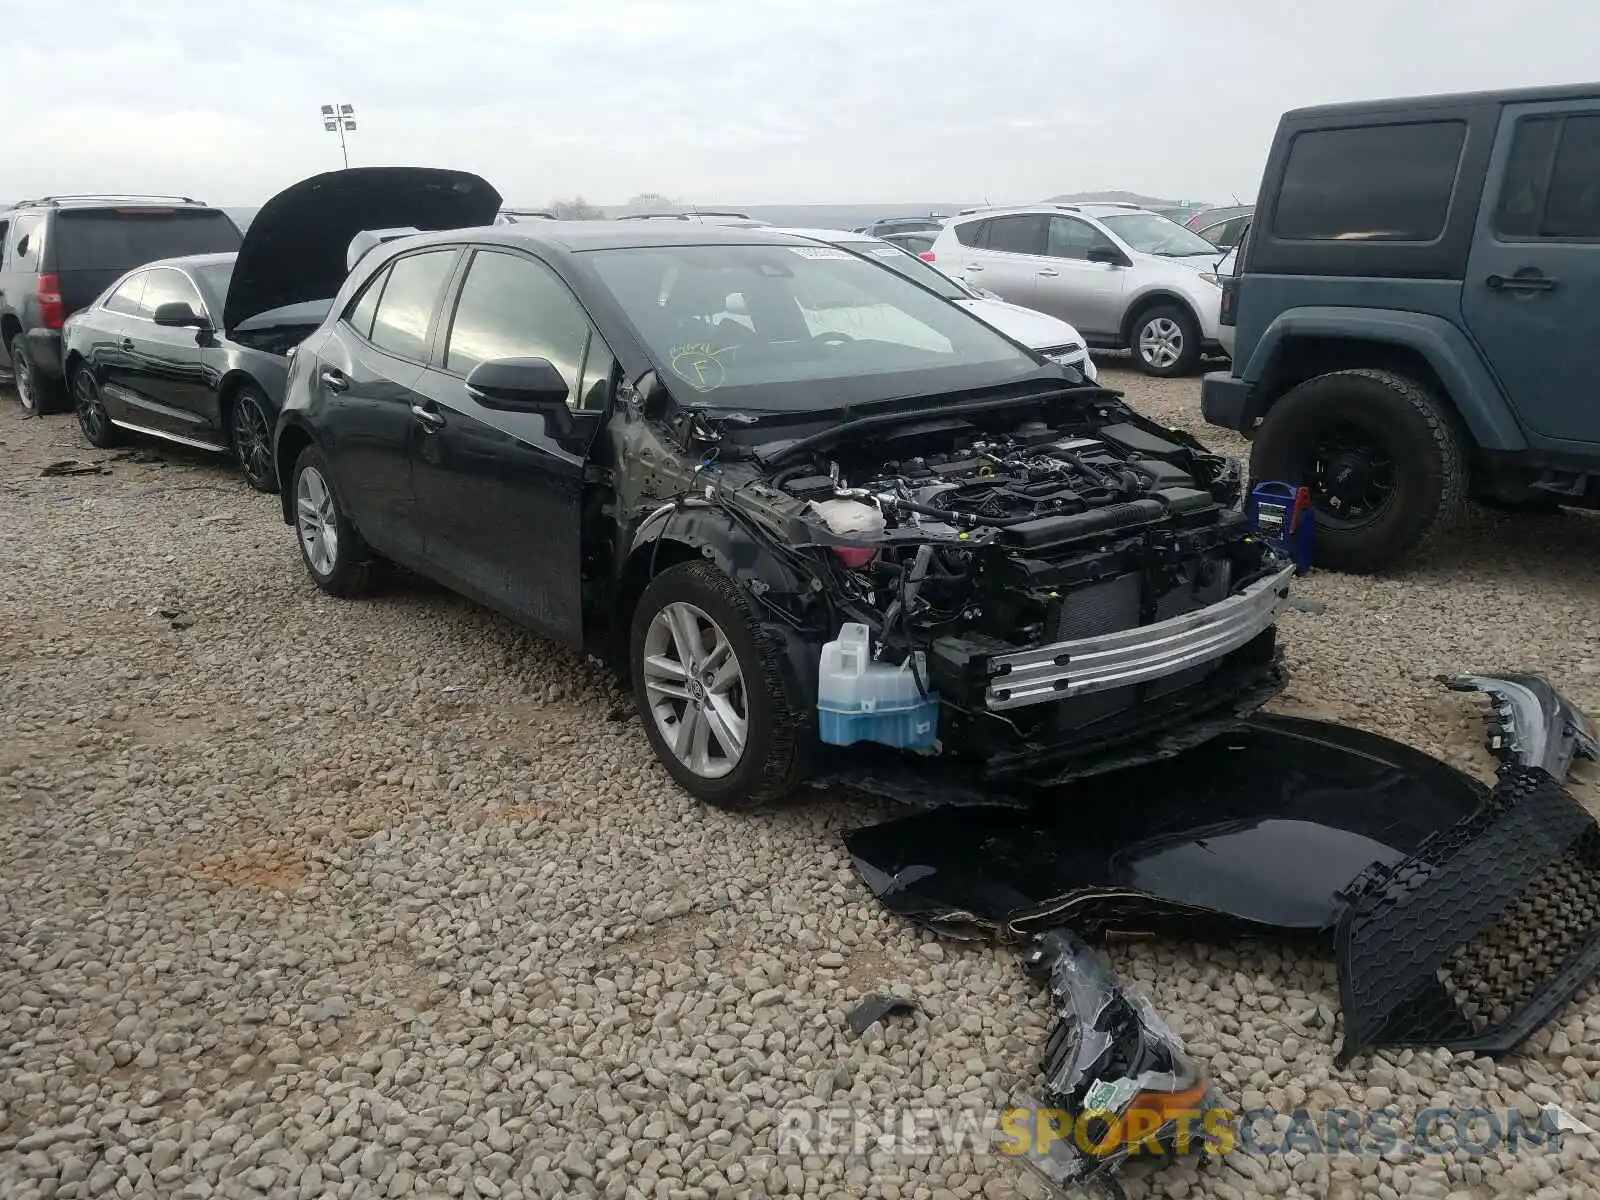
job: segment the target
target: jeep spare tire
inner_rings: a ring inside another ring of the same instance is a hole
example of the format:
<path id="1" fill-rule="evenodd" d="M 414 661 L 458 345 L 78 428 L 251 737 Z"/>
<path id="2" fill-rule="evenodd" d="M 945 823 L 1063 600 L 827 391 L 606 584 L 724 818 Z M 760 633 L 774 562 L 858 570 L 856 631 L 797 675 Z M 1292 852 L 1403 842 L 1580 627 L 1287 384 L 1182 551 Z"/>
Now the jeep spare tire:
<path id="1" fill-rule="evenodd" d="M 1254 439 L 1251 457 L 1252 482 L 1278 481 L 1309 487 L 1317 516 L 1312 555 L 1317 565 L 1352 573 L 1370 573 L 1390 567 L 1446 529 L 1461 512 L 1468 484 L 1468 462 L 1452 413 L 1426 389 L 1402 375 L 1383 370 L 1357 369 L 1321 375 L 1296 386 L 1273 405 Z"/>

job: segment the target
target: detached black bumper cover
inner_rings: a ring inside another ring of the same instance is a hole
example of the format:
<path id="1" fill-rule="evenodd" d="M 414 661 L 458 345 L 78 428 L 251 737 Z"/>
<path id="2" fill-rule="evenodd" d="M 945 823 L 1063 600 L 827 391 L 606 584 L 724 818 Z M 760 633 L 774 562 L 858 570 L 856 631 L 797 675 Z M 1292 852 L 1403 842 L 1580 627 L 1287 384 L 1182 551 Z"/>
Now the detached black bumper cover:
<path id="1" fill-rule="evenodd" d="M 1344 1033 L 1336 1063 L 1341 1067 L 1373 1046 L 1445 1046 L 1453 1050 L 1498 1054 L 1514 1050 L 1592 979 L 1600 967 L 1600 825 L 1542 767 L 1507 766 L 1487 805 L 1454 827 L 1429 839 L 1405 862 L 1374 870 L 1351 886 L 1336 934 Z"/>

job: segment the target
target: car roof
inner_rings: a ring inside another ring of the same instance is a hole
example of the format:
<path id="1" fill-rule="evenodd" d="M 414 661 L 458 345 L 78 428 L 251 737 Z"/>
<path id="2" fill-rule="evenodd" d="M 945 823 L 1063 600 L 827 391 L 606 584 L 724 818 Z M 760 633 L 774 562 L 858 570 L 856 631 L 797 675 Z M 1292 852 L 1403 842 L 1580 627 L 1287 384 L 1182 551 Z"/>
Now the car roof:
<path id="1" fill-rule="evenodd" d="M 881 242 L 886 240 L 878 235 L 853 231 L 825 228 L 776 227 L 769 231 L 834 244 L 861 242 Z"/>
<path id="2" fill-rule="evenodd" d="M 98 195 L 82 194 L 78 195 L 50 195 L 15 201 L 11 209 L 37 208 L 61 210 L 143 207 L 181 208 L 196 210 L 212 210 L 213 206 L 191 197 L 171 195 L 103 194 Z"/>
<path id="3" fill-rule="evenodd" d="M 467 241 L 477 244 L 530 245 L 567 253 L 628 248 L 707 245 L 798 245 L 806 239 L 780 233 L 769 227 L 749 228 L 692 222 L 654 221 L 540 221 L 532 223 L 449 230 L 414 235 L 386 243 L 385 248 Z"/>
<path id="4" fill-rule="evenodd" d="M 1593 83 L 1504 89 L 1461 93 L 1447 93 L 1347 102 L 1299 108 L 1285 112 L 1283 120 L 1297 120 L 1329 116 L 1351 116 L 1410 108 L 1456 107 L 1472 104 L 1498 104 L 1559 101 L 1600 97 L 1600 82 Z"/>
<path id="5" fill-rule="evenodd" d="M 1020 215 L 1066 212 L 1097 218 L 1135 213 L 1152 213 L 1152 210 L 1128 203 L 1114 202 L 1087 203 L 1042 202 L 1041 203 L 986 207 L 962 215 L 956 220 L 963 224 L 999 215 Z"/>
<path id="6" fill-rule="evenodd" d="M 237 259 L 237 252 L 213 252 L 209 253 L 181 256 L 172 256 L 141 264 L 129 271 L 158 267 L 193 268 L 216 265 L 231 264 Z"/>

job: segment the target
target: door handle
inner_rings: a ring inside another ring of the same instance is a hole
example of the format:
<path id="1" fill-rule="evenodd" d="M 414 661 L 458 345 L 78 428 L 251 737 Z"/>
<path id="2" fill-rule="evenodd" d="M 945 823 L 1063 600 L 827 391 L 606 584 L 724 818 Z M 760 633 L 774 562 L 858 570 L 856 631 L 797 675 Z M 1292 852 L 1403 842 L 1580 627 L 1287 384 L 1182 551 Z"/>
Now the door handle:
<path id="1" fill-rule="evenodd" d="M 964 269 L 969 272 L 978 272 L 984 269 L 981 264 L 969 264 Z"/>
<path id="2" fill-rule="evenodd" d="M 1058 277 L 1060 273 L 1054 269 L 1041 269 L 1036 272 L 1037 275 L 1041 277 Z"/>
<path id="3" fill-rule="evenodd" d="M 349 380 L 341 371 L 331 367 L 324 367 L 318 377 L 322 385 L 330 391 L 338 393 L 347 391 L 350 385 Z"/>
<path id="4" fill-rule="evenodd" d="M 123 337 L 119 343 L 119 348 L 124 351 L 132 351 L 135 346 L 131 338 Z"/>
<path id="5" fill-rule="evenodd" d="M 1531 292 L 1552 290 L 1556 285 L 1556 280 L 1538 273 L 1529 273 L 1506 277 L 1496 274 L 1489 275 L 1484 281 L 1490 291 L 1516 291 Z"/>
<path id="6" fill-rule="evenodd" d="M 417 404 L 412 404 L 411 409 L 413 416 L 429 430 L 434 431 L 443 427 L 446 423 L 444 416 L 432 408 Z"/>

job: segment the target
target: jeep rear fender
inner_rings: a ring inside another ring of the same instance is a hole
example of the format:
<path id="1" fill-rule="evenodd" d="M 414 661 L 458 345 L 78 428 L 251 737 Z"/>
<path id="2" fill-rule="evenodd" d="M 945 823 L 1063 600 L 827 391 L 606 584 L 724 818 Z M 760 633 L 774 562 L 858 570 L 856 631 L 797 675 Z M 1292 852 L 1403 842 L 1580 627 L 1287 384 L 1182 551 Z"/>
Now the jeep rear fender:
<path id="1" fill-rule="evenodd" d="M 1257 412 L 1248 415 L 1247 428 L 1285 390 L 1284 381 L 1295 382 L 1295 340 L 1314 339 L 1321 343 L 1341 341 L 1387 347 L 1415 354 L 1427 364 L 1477 446 L 1489 450 L 1503 451 L 1527 449 L 1527 440 L 1492 375 L 1486 370 L 1473 343 L 1460 328 L 1437 316 L 1398 310 L 1375 310 L 1328 306 L 1295 308 L 1281 313 L 1264 332 L 1239 375 L 1252 387 L 1257 399 Z M 1353 355 L 1346 367 L 1388 365 L 1362 361 Z"/>

